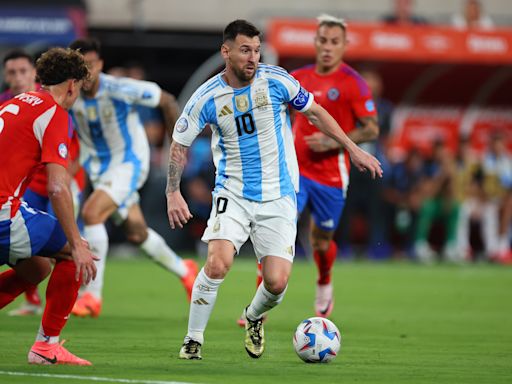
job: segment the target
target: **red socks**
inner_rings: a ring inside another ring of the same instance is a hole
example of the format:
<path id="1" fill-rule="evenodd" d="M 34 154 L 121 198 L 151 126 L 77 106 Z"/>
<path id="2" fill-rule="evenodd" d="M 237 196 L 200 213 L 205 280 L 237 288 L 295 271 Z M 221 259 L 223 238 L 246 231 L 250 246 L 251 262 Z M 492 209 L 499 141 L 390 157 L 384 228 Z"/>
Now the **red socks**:
<path id="1" fill-rule="evenodd" d="M 75 276 L 76 267 L 73 261 L 67 260 L 58 260 L 51 275 L 46 292 L 46 304 L 42 319 L 42 328 L 46 336 L 58 336 L 66 323 L 77 297 L 81 281 L 76 281 Z"/>
<path id="2" fill-rule="evenodd" d="M 25 297 L 27 302 L 34 305 L 41 305 L 41 299 L 38 292 L 37 286 L 32 286 L 28 288 L 27 288 L 25 292 Z"/>
<path id="3" fill-rule="evenodd" d="M 38 287 L 26 281 L 19 277 L 13 269 L 10 269 L 0 274 L 0 308 L 2 308 L 13 301 L 14 299 L 26 290 L 31 288 L 36 289 Z"/>
<path id="4" fill-rule="evenodd" d="M 332 268 L 337 256 L 337 246 L 335 242 L 331 241 L 328 249 L 325 253 L 318 251 L 314 251 L 314 259 L 319 273 L 319 277 L 317 281 L 318 285 L 325 285 L 330 283 L 331 279 L 331 272 Z"/>

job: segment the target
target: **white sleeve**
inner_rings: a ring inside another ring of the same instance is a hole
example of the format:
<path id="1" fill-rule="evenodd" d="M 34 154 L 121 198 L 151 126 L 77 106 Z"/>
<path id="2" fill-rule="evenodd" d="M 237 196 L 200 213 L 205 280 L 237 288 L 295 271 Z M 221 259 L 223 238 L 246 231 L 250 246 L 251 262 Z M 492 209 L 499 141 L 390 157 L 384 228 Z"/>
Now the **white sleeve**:
<path id="1" fill-rule="evenodd" d="M 150 107 L 157 107 L 160 101 L 162 91 L 160 87 L 154 82 L 138 80 L 126 78 L 118 78 L 116 86 L 112 87 L 113 96 L 124 100 L 130 104 L 135 104 Z"/>
<path id="2" fill-rule="evenodd" d="M 188 147 L 201 132 L 204 128 L 206 124 L 211 123 L 209 117 L 209 105 L 213 103 L 213 101 L 209 102 L 209 98 L 203 97 L 197 98 L 195 93 L 187 103 L 181 115 L 175 124 L 172 137 L 175 142 Z"/>

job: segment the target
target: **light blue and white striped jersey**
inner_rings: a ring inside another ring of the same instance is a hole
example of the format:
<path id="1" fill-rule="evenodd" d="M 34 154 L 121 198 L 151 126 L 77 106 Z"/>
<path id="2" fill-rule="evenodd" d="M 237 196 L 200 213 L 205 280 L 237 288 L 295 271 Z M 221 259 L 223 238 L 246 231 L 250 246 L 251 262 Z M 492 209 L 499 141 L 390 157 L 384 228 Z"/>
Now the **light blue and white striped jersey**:
<path id="1" fill-rule="evenodd" d="M 250 85 L 239 89 L 232 88 L 222 78 L 222 72 L 206 82 L 194 93 L 186 105 L 182 114 L 176 123 L 172 139 L 181 145 L 189 146 L 207 124 L 212 128 L 212 148 L 214 163 L 216 167 L 216 190 L 224 188 L 237 195 L 253 201 L 268 201 L 295 193 L 298 189 L 298 168 L 289 116 L 288 105 L 304 113 L 313 103 L 313 95 L 302 88 L 297 80 L 282 68 L 260 63 L 253 81 Z"/>
<path id="2" fill-rule="evenodd" d="M 161 96 L 161 89 L 156 83 L 125 78 L 118 78 L 102 73 L 100 77 L 100 87 L 94 98 L 88 98 L 80 95 L 72 108 L 71 112 L 80 141 L 80 161 L 91 179 L 94 180 L 109 169 L 123 163 L 129 162 L 133 163 L 136 169 L 147 169 L 149 165 L 149 146 L 146 134 L 134 104 L 152 107 L 157 107 Z"/>

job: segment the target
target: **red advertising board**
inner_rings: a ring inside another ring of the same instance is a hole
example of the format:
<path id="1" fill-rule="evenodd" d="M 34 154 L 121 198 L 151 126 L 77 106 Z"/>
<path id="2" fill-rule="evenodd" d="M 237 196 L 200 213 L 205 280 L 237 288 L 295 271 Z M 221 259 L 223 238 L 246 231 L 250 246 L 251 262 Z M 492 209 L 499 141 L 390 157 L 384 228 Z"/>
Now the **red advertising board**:
<path id="1" fill-rule="evenodd" d="M 351 22 L 348 26 L 348 37 L 349 45 L 346 52 L 346 60 L 383 60 L 429 62 L 456 62 L 490 64 L 495 65 L 512 63 L 512 29 L 498 29 L 491 31 L 474 30 L 468 31 L 457 30 L 451 27 L 427 26 L 395 26 L 378 23 Z M 279 19 L 272 19 L 269 24 L 267 31 L 267 41 L 276 51 L 281 56 L 308 57 L 315 56 L 313 41 L 317 25 L 315 20 Z"/>

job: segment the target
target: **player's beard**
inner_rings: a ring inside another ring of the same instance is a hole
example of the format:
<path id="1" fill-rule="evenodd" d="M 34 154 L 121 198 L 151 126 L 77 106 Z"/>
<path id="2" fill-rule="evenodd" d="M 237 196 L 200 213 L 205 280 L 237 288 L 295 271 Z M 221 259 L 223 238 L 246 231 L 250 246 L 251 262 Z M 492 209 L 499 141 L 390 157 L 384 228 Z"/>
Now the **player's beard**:
<path id="1" fill-rule="evenodd" d="M 234 73 L 238 79 L 242 82 L 250 82 L 254 77 L 256 73 L 257 67 L 257 63 L 254 67 L 252 74 L 247 74 L 244 70 L 244 68 L 240 69 L 234 67 L 233 70 Z"/>

